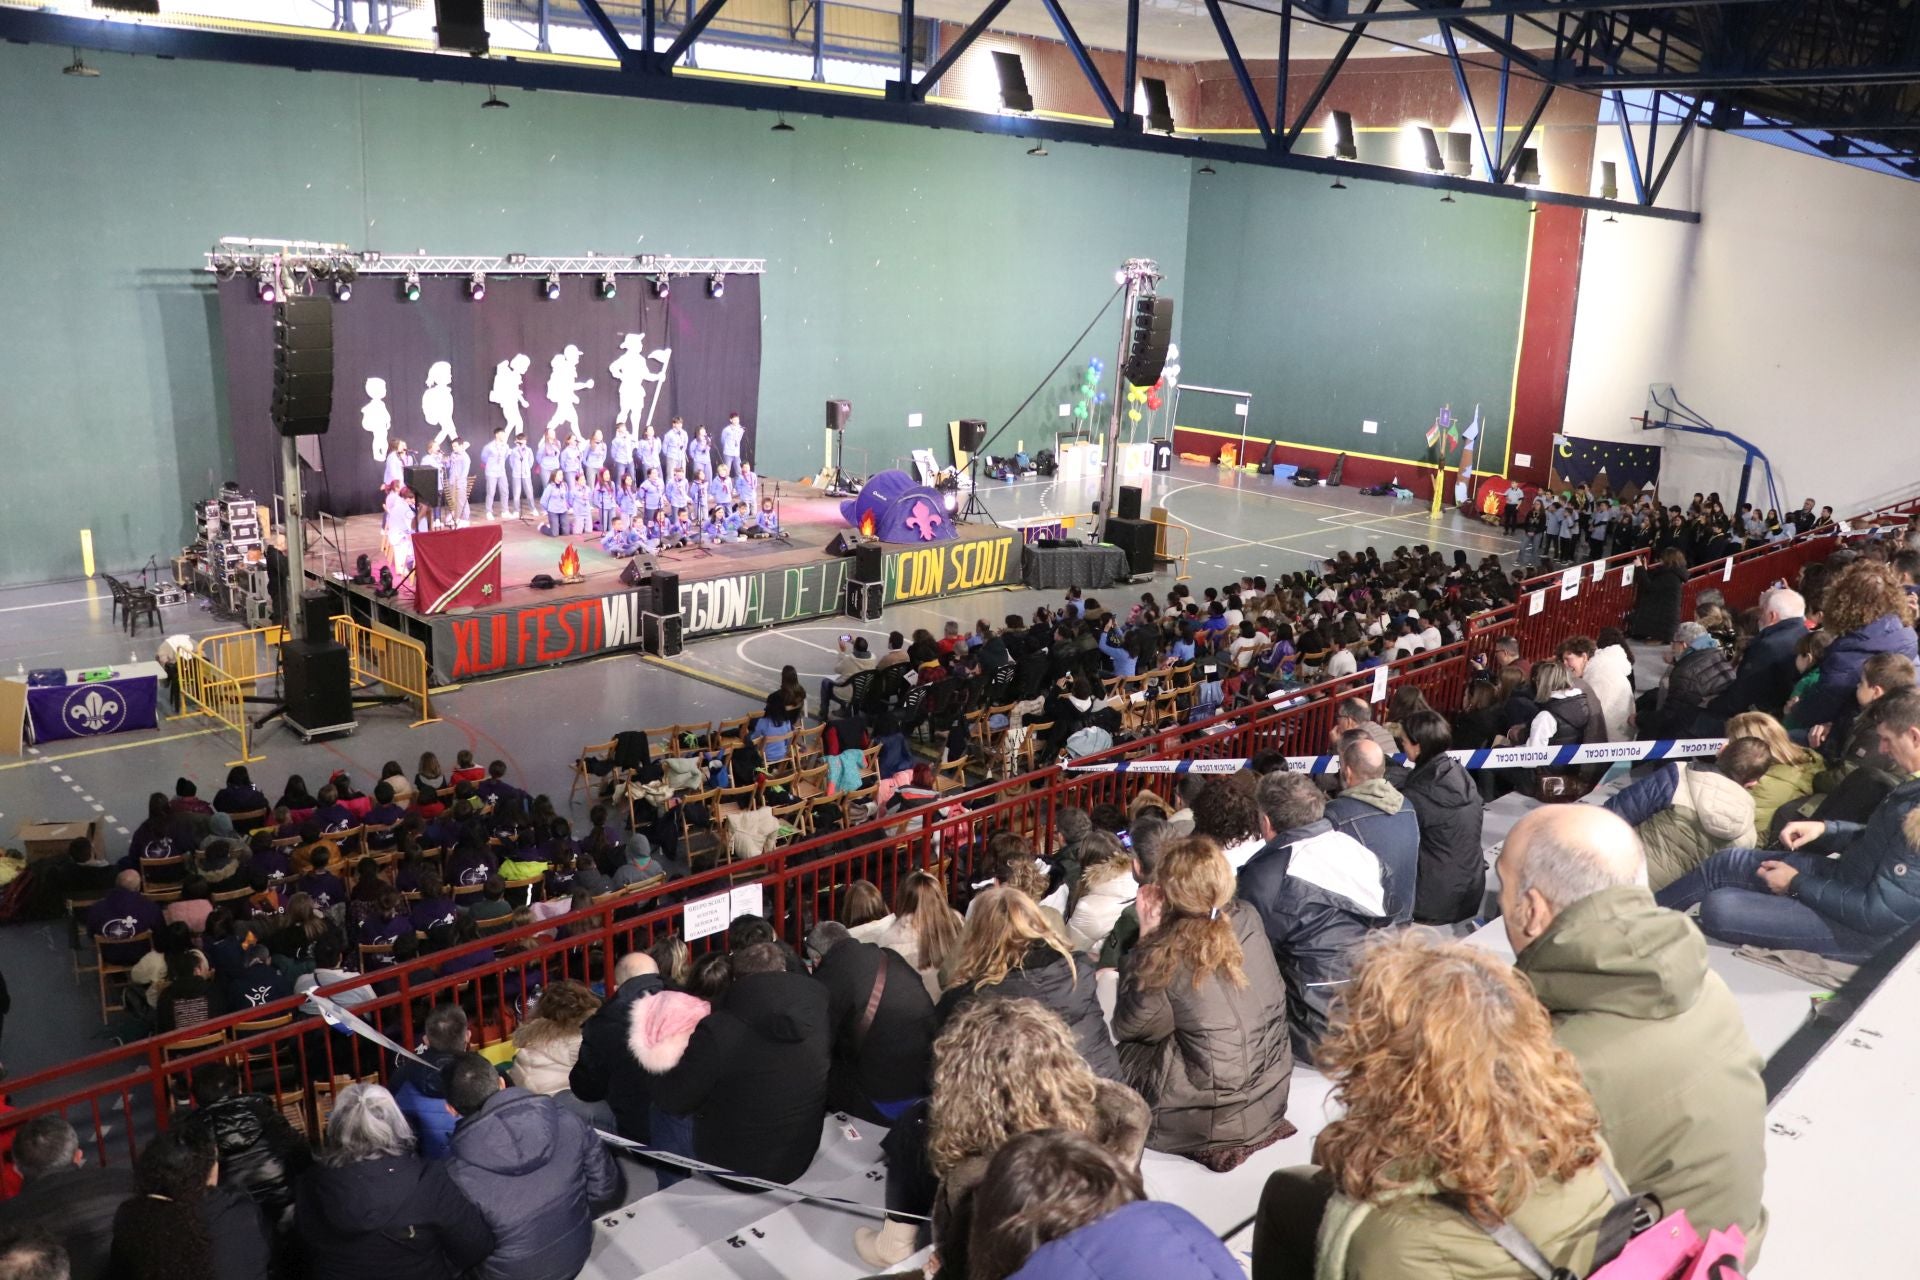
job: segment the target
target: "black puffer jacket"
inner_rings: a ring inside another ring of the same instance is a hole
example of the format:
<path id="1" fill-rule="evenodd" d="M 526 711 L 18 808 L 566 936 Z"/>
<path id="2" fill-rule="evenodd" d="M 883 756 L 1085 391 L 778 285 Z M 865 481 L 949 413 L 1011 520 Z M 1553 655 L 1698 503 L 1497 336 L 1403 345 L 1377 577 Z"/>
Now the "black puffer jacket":
<path id="1" fill-rule="evenodd" d="M 1103 1078 L 1124 1083 L 1126 1078 L 1097 996 L 1093 971 L 1087 964 L 1071 960 L 1041 941 L 1032 944 L 1021 968 L 1012 969 L 1002 981 L 988 986 L 969 981 L 945 992 L 937 1008 L 942 1024 L 974 998 L 1033 999 L 1057 1014 L 1068 1024 L 1089 1067 Z"/>
<path id="2" fill-rule="evenodd" d="M 664 989 L 663 979 L 656 973 L 638 975 L 622 984 L 611 999 L 591 1016 L 582 1029 L 579 1055 L 568 1079 L 571 1090 L 578 1099 L 588 1102 L 607 1101 L 614 1114 L 618 1133 L 632 1141 L 651 1142 L 649 1115 L 652 1076 L 637 1062 L 627 1044 L 632 1005 L 641 999 Z"/>
<path id="3" fill-rule="evenodd" d="M 837 943 L 817 965 L 814 976 L 827 990 L 834 1048 L 829 1085 L 829 1105 L 881 1124 L 886 1120 L 872 1105 L 876 1102 L 897 1102 L 924 1097 L 929 1094 L 932 1045 L 939 1026 L 934 1006 L 918 973 L 897 951 L 848 938 Z M 870 1024 L 862 1029 L 870 1004 L 874 1011 Z M 878 975 L 885 971 L 884 985 L 878 984 Z"/>
<path id="4" fill-rule="evenodd" d="M 651 1079 L 653 1101 L 670 1113 L 693 1116 L 695 1154 L 700 1160 L 766 1179 L 790 1183 L 805 1173 L 818 1148 L 824 1123 L 832 1041 L 826 989 L 811 977 L 783 972 L 746 975 L 736 981 L 723 1004 L 698 1023 L 677 1066 Z"/>
<path id="5" fill-rule="evenodd" d="M 1673 665 L 1667 679 L 1666 698 L 1659 708 L 1652 726 L 1642 725 L 1643 735 L 1652 738 L 1681 737 L 1718 734 L 1724 730 L 1725 718 L 1707 711 L 1708 704 L 1735 682 L 1735 669 L 1727 650 L 1715 644 L 1706 648 L 1688 649 Z"/>
<path id="6" fill-rule="evenodd" d="M 296 1180 L 311 1162 L 311 1149 L 266 1097 L 256 1094 L 240 1094 L 192 1111 L 182 1126 L 211 1140 L 218 1152 L 221 1184 L 246 1194 L 273 1218 L 293 1203 Z"/>
<path id="7" fill-rule="evenodd" d="M 1670 568 L 1663 564 L 1657 563 L 1640 577 L 1635 606 L 1628 625 L 1628 633 L 1634 638 L 1664 644 L 1670 642 L 1681 620 L 1683 591 L 1687 575 L 1685 571 Z"/>
<path id="8" fill-rule="evenodd" d="M 1437 755 L 1418 764 L 1402 789 L 1418 815 L 1420 831 L 1420 859 L 1415 888 L 1414 922 L 1428 924 L 1451 924 L 1472 918 L 1481 908 L 1485 890 L 1486 865 L 1482 843 L 1483 802 L 1478 789 L 1463 767 L 1449 755 Z"/>
<path id="9" fill-rule="evenodd" d="M 445 1162 L 405 1156 L 364 1160 L 341 1167 L 318 1167 L 301 1180 L 296 1205 L 296 1224 L 310 1280 L 451 1280 L 482 1262 L 493 1250 L 494 1236 L 485 1219 L 451 1180 Z"/>

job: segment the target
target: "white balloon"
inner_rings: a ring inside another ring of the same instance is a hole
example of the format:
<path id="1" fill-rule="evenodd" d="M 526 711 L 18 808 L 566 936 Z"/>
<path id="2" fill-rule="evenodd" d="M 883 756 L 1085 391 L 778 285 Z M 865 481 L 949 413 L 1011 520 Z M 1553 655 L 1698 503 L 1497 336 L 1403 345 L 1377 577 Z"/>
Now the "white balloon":
<path id="1" fill-rule="evenodd" d="M 1170 343 L 1168 349 L 1167 358 L 1169 362 L 1177 362 L 1179 358 L 1179 348 L 1177 344 Z"/>

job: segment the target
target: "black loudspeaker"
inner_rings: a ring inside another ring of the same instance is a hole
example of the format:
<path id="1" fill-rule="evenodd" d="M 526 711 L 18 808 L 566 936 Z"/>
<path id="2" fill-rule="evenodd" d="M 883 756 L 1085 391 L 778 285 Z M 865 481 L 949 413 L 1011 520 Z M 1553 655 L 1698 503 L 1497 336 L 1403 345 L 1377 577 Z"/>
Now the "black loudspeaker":
<path id="1" fill-rule="evenodd" d="M 854 552 L 855 563 L 854 578 L 858 581 L 868 583 L 878 583 L 884 580 L 884 551 L 881 546 L 873 544 L 862 544 Z"/>
<path id="2" fill-rule="evenodd" d="M 853 556 L 861 541 L 858 533 L 848 530 L 837 533 L 824 550 L 828 555 L 839 557 Z"/>
<path id="3" fill-rule="evenodd" d="M 1174 122 L 1170 106 L 1165 79 L 1152 77 L 1141 77 L 1140 84 L 1147 101 L 1146 127 L 1151 131 L 1171 134 L 1174 130 Z"/>
<path id="4" fill-rule="evenodd" d="M 1123 376 L 1128 383 L 1135 386 L 1151 386 L 1159 379 L 1167 358 L 1174 312 L 1173 298 L 1157 297 L 1138 299 L 1130 329 L 1128 353 L 1122 367 Z"/>
<path id="5" fill-rule="evenodd" d="M 429 508 L 437 508 L 440 504 L 439 482 L 440 472 L 435 466 L 428 464 L 408 466 L 404 468 L 406 487 L 411 490 L 418 501 Z"/>
<path id="6" fill-rule="evenodd" d="M 656 569 L 652 575 L 653 613 L 678 619 L 681 611 L 679 578 L 677 572 Z"/>
<path id="7" fill-rule="evenodd" d="M 1134 486 L 1119 486 L 1114 515 L 1121 519 L 1137 520 L 1141 517 L 1142 503 L 1141 489 Z"/>
<path id="8" fill-rule="evenodd" d="M 850 421 L 851 413 L 851 401 L 843 399 L 830 399 L 826 401 L 825 423 L 828 428 L 838 431 L 844 431 Z"/>
<path id="9" fill-rule="evenodd" d="M 1002 102 L 1005 108 L 1012 111 L 1032 112 L 1035 106 L 1024 72 L 1022 60 L 1019 54 L 1005 51 L 994 51 L 993 58 Z"/>
<path id="10" fill-rule="evenodd" d="M 987 423 L 983 420 L 963 419 L 959 420 L 958 443 L 960 449 L 969 453 L 979 450 L 986 441 L 987 431 Z"/>
<path id="11" fill-rule="evenodd" d="M 648 612 L 642 614 L 642 645 L 645 652 L 658 657 L 672 657 L 681 653 L 683 646 L 683 620 L 677 612 L 666 614 Z"/>
<path id="12" fill-rule="evenodd" d="M 850 580 L 846 585 L 845 612 L 848 617 L 864 621 L 877 620 L 883 608 L 884 588 L 880 582 L 869 583 Z"/>
<path id="13" fill-rule="evenodd" d="M 325 435 L 330 422 L 333 373 L 333 347 L 331 333 L 331 299 L 299 295 L 275 304 L 274 387 L 271 405 L 271 418 L 282 436 Z"/>
<path id="14" fill-rule="evenodd" d="M 437 40 L 440 48 L 482 55 L 489 53 L 489 39 L 484 20 L 484 0 L 435 0 Z"/>
<path id="15" fill-rule="evenodd" d="M 1131 572 L 1134 576 L 1151 575 L 1155 564 L 1156 527 L 1152 522 L 1138 519 L 1115 517 L 1108 519 L 1104 540 L 1126 552 Z"/>
<path id="16" fill-rule="evenodd" d="M 299 730 L 310 732 L 326 729 L 350 727 L 354 724 L 349 656 L 346 646 L 329 641 L 317 643 L 309 640 L 294 640 L 282 646 L 284 717 Z"/>
<path id="17" fill-rule="evenodd" d="M 321 589 L 304 592 L 300 604 L 301 611 L 300 634 L 303 639 L 312 644 L 323 644 L 333 641 L 332 620 L 340 611 L 340 600 L 332 591 Z"/>
<path id="18" fill-rule="evenodd" d="M 618 577 L 622 584 L 629 587 L 634 587 L 639 585 L 645 577 L 645 573 L 638 561 L 630 558 Z"/>

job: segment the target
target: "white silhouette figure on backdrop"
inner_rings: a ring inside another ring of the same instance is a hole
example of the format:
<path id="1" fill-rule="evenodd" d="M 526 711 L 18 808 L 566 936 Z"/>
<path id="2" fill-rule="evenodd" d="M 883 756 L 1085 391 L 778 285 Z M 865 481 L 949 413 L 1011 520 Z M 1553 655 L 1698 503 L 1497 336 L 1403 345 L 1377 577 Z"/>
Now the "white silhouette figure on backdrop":
<path id="1" fill-rule="evenodd" d="M 421 400 L 421 412 L 426 425 L 437 429 L 430 445 L 437 445 L 444 441 L 459 438 L 453 419 L 453 394 L 451 388 L 451 367 L 448 361 L 437 361 L 430 366 Z"/>
<path id="2" fill-rule="evenodd" d="M 373 460 L 383 463 L 388 454 L 391 416 L 386 404 L 387 386 L 383 378 L 371 377 L 364 382 L 368 401 L 361 410 L 361 426 L 372 435 L 371 445 Z"/>
<path id="3" fill-rule="evenodd" d="M 576 345 L 568 344 L 561 353 L 552 358 L 547 386 L 547 397 L 555 407 L 547 429 L 554 432 L 564 423 L 574 437 L 580 434 L 578 412 L 578 391 L 594 387 L 594 381 L 576 382 L 579 360 L 582 353 Z"/>
<path id="4" fill-rule="evenodd" d="M 530 365 L 529 357 L 524 354 L 516 354 L 510 358 L 497 363 L 489 399 L 499 407 L 504 417 L 509 440 L 524 433 L 525 427 L 521 410 L 529 406 L 523 391 L 522 380 Z"/>
<path id="5" fill-rule="evenodd" d="M 640 426 L 647 395 L 647 384 L 651 370 L 642 351 L 645 335 L 641 333 L 627 333 L 621 342 L 622 354 L 609 363 L 609 371 L 618 384 L 619 410 L 615 420 L 616 425 Z"/>

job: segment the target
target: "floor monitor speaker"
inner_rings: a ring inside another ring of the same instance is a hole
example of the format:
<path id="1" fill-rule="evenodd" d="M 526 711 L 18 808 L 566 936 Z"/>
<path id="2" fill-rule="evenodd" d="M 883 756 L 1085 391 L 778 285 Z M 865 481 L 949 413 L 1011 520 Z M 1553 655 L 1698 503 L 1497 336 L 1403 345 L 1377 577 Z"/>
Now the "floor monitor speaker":
<path id="1" fill-rule="evenodd" d="M 1146 520 L 1124 518 L 1115 516 L 1106 522 L 1105 541 L 1123 550 L 1127 555 L 1131 572 L 1136 577 L 1151 574 L 1155 563 L 1155 539 L 1157 526 Z"/>
<path id="2" fill-rule="evenodd" d="M 306 733 L 351 728 L 354 724 L 349 656 L 346 646 L 330 641 L 318 643 L 304 639 L 289 641 L 282 649 L 284 716 L 299 731 Z"/>

